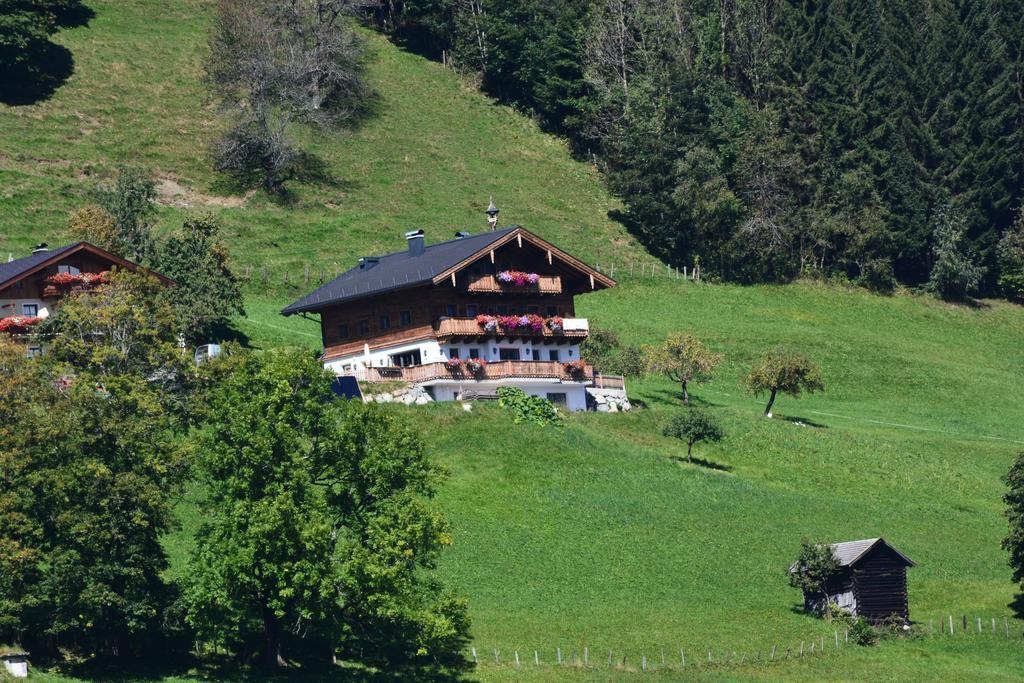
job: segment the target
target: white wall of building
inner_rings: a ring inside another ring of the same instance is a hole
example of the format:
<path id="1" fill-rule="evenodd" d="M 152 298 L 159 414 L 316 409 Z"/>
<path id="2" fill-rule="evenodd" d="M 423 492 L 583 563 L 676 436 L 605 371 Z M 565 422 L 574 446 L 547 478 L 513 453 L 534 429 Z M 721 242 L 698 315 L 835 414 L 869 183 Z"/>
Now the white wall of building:
<path id="1" fill-rule="evenodd" d="M 462 360 L 471 357 L 471 350 L 476 350 L 479 357 L 491 362 L 501 360 L 502 349 L 517 349 L 521 361 L 543 361 L 556 360 L 563 363 L 578 360 L 580 356 L 579 345 L 565 341 L 554 342 L 546 345 L 527 339 L 487 339 L 482 342 L 439 342 L 435 340 L 426 340 L 367 351 L 331 359 L 324 366 L 339 375 L 351 374 L 367 367 L 388 367 L 394 365 L 394 357 L 419 349 L 422 364 L 445 361 L 457 354 Z M 552 351 L 557 352 L 557 359 L 552 359 Z"/>
<path id="2" fill-rule="evenodd" d="M 26 299 L 0 299 L 0 318 L 18 315 L 27 315 L 24 311 L 26 305 L 33 305 L 37 307 L 37 315 L 44 318 L 48 316 L 51 312 L 47 303 L 40 299 Z"/>
<path id="3" fill-rule="evenodd" d="M 565 382 L 555 379 L 537 379 L 511 378 L 500 380 L 489 381 L 457 380 L 439 380 L 425 384 L 435 401 L 450 401 L 457 400 L 463 392 L 474 392 L 478 394 L 494 394 L 499 387 L 507 386 L 518 387 L 528 394 L 549 399 L 572 412 L 587 410 L 587 393 L 584 383 Z"/>

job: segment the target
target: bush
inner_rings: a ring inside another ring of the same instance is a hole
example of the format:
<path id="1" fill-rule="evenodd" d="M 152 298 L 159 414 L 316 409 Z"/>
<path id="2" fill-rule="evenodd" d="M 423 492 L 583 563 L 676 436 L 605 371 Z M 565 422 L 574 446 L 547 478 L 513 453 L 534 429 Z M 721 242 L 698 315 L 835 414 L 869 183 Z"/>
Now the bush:
<path id="1" fill-rule="evenodd" d="M 880 293 L 891 293 L 895 286 L 895 279 L 893 267 L 891 260 L 887 258 L 868 260 L 863 266 L 858 283 L 872 291 Z"/>
<path id="2" fill-rule="evenodd" d="M 553 403 L 544 398 L 529 395 L 517 387 L 500 387 L 497 391 L 500 406 L 509 408 L 513 414 L 513 420 L 516 425 L 525 421 L 543 426 L 550 424 L 560 424 L 560 417 Z"/>
<path id="3" fill-rule="evenodd" d="M 876 644 L 879 638 L 878 632 L 863 618 L 856 618 L 849 630 L 850 639 L 855 643 L 862 646 L 872 646 Z"/>
<path id="4" fill-rule="evenodd" d="M 606 369 L 610 373 L 622 375 L 631 378 L 638 378 L 645 375 L 648 361 L 645 353 L 641 348 L 634 346 L 625 346 L 618 353 L 608 357 L 604 364 L 600 369 L 602 371 Z"/>

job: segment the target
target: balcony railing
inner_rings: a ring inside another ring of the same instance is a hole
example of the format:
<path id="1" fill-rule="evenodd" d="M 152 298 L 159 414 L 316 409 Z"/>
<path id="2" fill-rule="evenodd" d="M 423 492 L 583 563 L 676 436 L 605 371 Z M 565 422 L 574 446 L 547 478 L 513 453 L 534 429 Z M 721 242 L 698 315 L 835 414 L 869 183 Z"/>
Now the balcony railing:
<path id="1" fill-rule="evenodd" d="M 439 380 L 482 381 L 520 378 L 555 379 L 567 382 L 580 382 L 593 383 L 595 379 L 593 367 L 587 364 L 581 372 L 571 374 L 561 363 L 554 361 L 496 361 L 487 364 L 478 372 L 474 373 L 464 367 L 455 369 L 449 368 L 445 362 L 439 362 L 407 367 L 381 367 L 367 368 L 357 372 L 356 377 L 361 380 L 370 382 L 383 381 L 425 382 Z"/>
<path id="2" fill-rule="evenodd" d="M 498 281 L 496 275 L 480 275 L 469 278 L 467 291 L 477 293 L 527 293 L 558 294 L 562 292 L 561 276 L 541 276 L 536 284 L 530 285 L 516 286 L 504 284 Z"/>
<path id="3" fill-rule="evenodd" d="M 586 338 L 589 332 L 588 320 L 584 318 L 564 318 L 562 331 L 556 332 L 545 325 L 541 331 L 537 332 L 530 328 L 518 328 L 506 331 L 501 328 L 489 333 L 474 318 L 442 318 L 434 324 L 436 336 L 440 339 L 445 339 L 455 337 L 481 337 L 562 338 L 578 340 Z"/>

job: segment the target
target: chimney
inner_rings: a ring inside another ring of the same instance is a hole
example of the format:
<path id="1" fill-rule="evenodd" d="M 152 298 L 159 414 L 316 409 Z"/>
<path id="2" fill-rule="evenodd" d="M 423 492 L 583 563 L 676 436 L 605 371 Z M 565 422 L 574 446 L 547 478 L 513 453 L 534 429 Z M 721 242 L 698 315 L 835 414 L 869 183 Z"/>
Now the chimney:
<path id="1" fill-rule="evenodd" d="M 415 257 L 423 254 L 425 247 L 424 231 L 422 229 L 406 232 L 405 234 L 408 245 L 408 252 L 410 256 Z"/>
<path id="2" fill-rule="evenodd" d="M 461 231 L 457 231 L 455 234 L 455 238 L 458 239 L 463 239 L 470 236 L 470 232 Z"/>
<path id="3" fill-rule="evenodd" d="M 490 229 L 492 231 L 496 230 L 499 212 L 499 210 L 493 202 L 493 197 L 491 197 L 487 208 L 485 211 Z"/>
<path id="4" fill-rule="evenodd" d="M 39 243 L 33 248 L 32 253 L 33 254 L 49 251 L 47 243 Z"/>
<path id="5" fill-rule="evenodd" d="M 379 263 L 379 257 L 360 257 L 358 260 L 359 266 L 361 270 L 368 270 L 375 266 Z"/>

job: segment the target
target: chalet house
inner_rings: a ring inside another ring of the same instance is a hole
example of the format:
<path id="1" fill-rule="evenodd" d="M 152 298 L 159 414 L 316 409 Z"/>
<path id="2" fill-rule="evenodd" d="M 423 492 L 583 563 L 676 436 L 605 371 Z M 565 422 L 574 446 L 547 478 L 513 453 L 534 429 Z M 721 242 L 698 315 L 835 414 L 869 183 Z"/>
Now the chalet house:
<path id="1" fill-rule="evenodd" d="M 135 271 L 138 265 L 86 242 L 80 242 L 49 250 L 45 244 L 37 246 L 29 256 L 0 264 L 0 331 L 16 337 L 28 334 L 33 327 L 52 313 L 66 294 L 95 286 L 102 282 L 106 273 L 117 268 Z M 29 346 L 29 355 L 37 355 L 42 350 L 36 346 Z M 171 279 L 155 275 L 166 284 L 172 284 Z"/>
<path id="2" fill-rule="evenodd" d="M 589 390 L 623 390 L 622 378 L 597 375 L 580 357 L 580 345 L 588 336 L 588 321 L 575 315 L 574 296 L 616 285 L 613 280 L 519 225 L 479 234 L 457 233 L 453 239 L 428 245 L 422 230 L 406 233 L 407 249 L 396 253 L 359 259 L 358 265 L 282 310 L 283 315 L 319 313 L 324 349 L 323 364 L 341 376 L 352 375 L 363 381 L 406 381 L 424 389 L 423 401 L 493 396 L 499 386 L 518 386 L 528 393 L 545 397 L 572 410 L 586 410 Z"/>
<path id="3" fill-rule="evenodd" d="M 878 622 L 895 615 L 905 620 L 909 620 L 906 568 L 914 566 L 914 562 L 881 538 L 837 543 L 830 545 L 840 569 L 825 587 L 825 594 L 804 593 L 805 608 L 809 611 L 823 612 L 828 602 L 833 602 L 853 615 L 860 616 L 869 621 Z M 789 571 L 794 572 L 799 569 L 794 564 Z"/>

